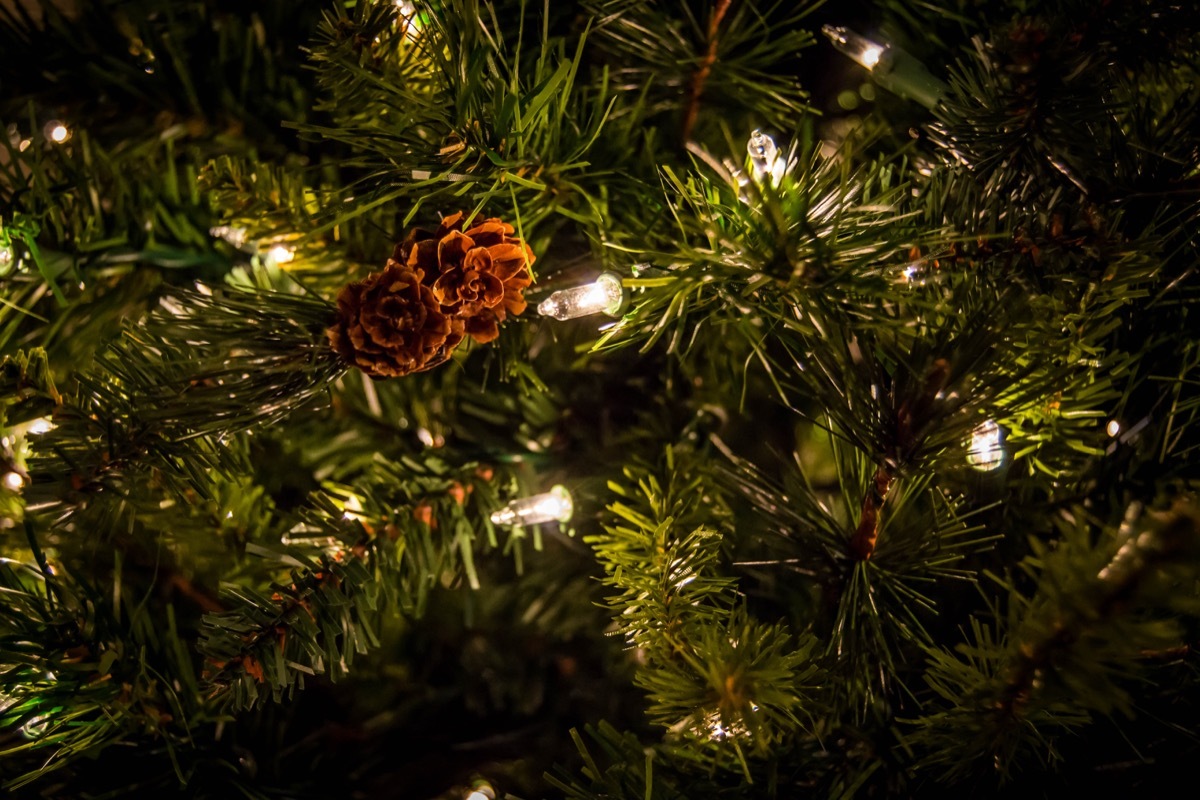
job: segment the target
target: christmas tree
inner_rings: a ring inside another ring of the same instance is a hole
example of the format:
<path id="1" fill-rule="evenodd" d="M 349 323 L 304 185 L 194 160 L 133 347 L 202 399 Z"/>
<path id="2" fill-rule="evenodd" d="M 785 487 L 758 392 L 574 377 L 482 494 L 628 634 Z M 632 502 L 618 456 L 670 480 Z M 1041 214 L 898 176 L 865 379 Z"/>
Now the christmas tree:
<path id="1" fill-rule="evenodd" d="M 1200 503 L 1200 345 L 1187 309 L 1200 300 L 1200 7 L 1178 0 L 880 0 L 851 4 L 741 0 L 210 2 L 5 0 L 0 16 L 0 778 L 10 798 L 593 798 L 1061 796 L 1067 791 L 1163 793 L 1200 753 Z"/>

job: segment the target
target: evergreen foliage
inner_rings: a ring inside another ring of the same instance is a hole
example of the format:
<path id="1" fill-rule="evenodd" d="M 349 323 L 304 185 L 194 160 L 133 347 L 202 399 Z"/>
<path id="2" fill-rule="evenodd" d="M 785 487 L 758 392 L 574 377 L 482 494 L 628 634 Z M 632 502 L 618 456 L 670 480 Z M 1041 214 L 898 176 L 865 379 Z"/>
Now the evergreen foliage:
<path id="1" fill-rule="evenodd" d="M 1200 301 L 1200 7 L 1175 0 L 873 0 L 848 7 L 769 0 L 464 0 L 265 2 L 11 0 L 0 5 L 0 787 L 12 797 L 746 798 L 1060 795 L 1066 791 L 1163 793 L 1200 751 L 1200 377 L 1193 305 Z M 340 361 L 327 337 L 342 286 L 382 268 L 409 231 L 455 212 L 505 219 L 537 254 L 526 311 L 510 314 L 496 342 L 465 341 L 440 368 L 375 382 Z M 890 46 L 875 70 L 915 58 L 932 74 L 938 98 L 929 108 L 888 93 L 816 35 L 823 23 L 851 26 Z M 619 313 L 559 322 L 535 312 L 538 302 L 609 271 L 628 295 Z M 501 508 L 561 483 L 575 499 L 571 522 L 505 524 Z M 745 150 L 756 129 L 779 144 L 775 162 Z"/>

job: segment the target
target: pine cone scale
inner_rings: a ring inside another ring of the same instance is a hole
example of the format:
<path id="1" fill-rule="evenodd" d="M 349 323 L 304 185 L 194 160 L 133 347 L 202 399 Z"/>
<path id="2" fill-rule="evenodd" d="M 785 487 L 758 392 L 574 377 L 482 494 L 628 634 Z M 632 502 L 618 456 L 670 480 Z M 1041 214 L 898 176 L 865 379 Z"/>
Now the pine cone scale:
<path id="1" fill-rule="evenodd" d="M 523 240 L 514 236 L 515 228 L 495 218 L 485 219 L 464 232 L 462 211 L 445 217 L 434 232 L 414 228 L 395 248 L 385 270 L 345 286 L 337 298 L 338 322 L 327 331 L 332 346 L 344 359 L 374 378 L 396 377 L 429 369 L 446 361 L 467 334 L 480 344 L 497 339 L 500 326 L 509 314 L 518 315 L 528 307 L 522 293 L 533 282 L 529 268 L 536 256 Z"/>

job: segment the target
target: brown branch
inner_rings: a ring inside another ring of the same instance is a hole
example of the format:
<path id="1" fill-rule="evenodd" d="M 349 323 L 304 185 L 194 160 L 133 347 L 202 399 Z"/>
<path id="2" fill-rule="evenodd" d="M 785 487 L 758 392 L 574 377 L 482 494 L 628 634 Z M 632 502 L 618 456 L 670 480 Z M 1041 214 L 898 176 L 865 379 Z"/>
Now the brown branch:
<path id="1" fill-rule="evenodd" d="M 898 471 L 898 465 L 909 459 L 923 437 L 934 402 L 948 384 L 951 375 L 950 364 L 946 359 L 940 358 L 933 362 L 924 379 L 916 397 L 902 402 L 895 416 L 889 457 L 881 461 L 863 500 L 858 525 L 850 541 L 850 547 L 859 560 L 868 560 L 874 552 L 879 536 L 882 509 Z"/>
<path id="2" fill-rule="evenodd" d="M 868 560 L 874 552 L 878 539 L 881 522 L 881 511 L 895 477 L 895 468 L 890 464 L 885 462 L 879 466 L 870 486 L 863 499 L 858 525 L 850 541 L 850 548 L 859 560 Z"/>
<path id="3" fill-rule="evenodd" d="M 223 605 L 206 587 L 198 587 L 189 579 L 178 572 L 172 572 L 165 581 L 166 585 L 190 600 L 204 612 L 209 613 L 220 613 L 226 610 Z"/>
<path id="4" fill-rule="evenodd" d="M 700 100 L 706 82 L 717 59 L 718 39 L 718 29 L 733 0 L 718 0 L 709 21 L 707 36 L 707 50 L 692 77 L 690 86 L 688 103 L 682 125 L 682 141 L 686 144 L 689 139 L 698 114 Z"/>

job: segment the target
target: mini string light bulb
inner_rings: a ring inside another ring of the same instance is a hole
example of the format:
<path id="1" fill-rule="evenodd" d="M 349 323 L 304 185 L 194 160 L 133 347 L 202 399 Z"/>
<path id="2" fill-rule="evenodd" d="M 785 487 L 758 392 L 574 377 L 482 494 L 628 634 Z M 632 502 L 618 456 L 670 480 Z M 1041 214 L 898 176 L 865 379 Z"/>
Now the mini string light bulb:
<path id="1" fill-rule="evenodd" d="M 601 274 L 594 282 L 571 288 L 555 291 L 538 305 L 539 314 L 562 321 L 599 313 L 614 317 L 619 316 L 626 297 L 620 278 L 616 274 L 606 272 Z"/>
<path id="2" fill-rule="evenodd" d="M 824 25 L 822 31 L 831 41 L 835 48 L 869 70 L 874 70 L 889 50 L 887 46 L 875 42 L 845 27 L 829 25 Z"/>
<path id="3" fill-rule="evenodd" d="M 59 144 L 64 143 L 71 138 L 71 133 L 67 126 L 60 121 L 56 120 L 50 120 L 44 127 L 43 132 L 48 139 Z"/>
<path id="4" fill-rule="evenodd" d="M 786 170 L 787 164 L 786 160 L 781 157 L 778 149 L 773 139 L 756 128 L 747 141 L 747 150 L 750 157 L 755 177 L 760 180 L 769 176 L 773 181 L 779 181 Z"/>
<path id="5" fill-rule="evenodd" d="M 20 473 L 14 470 L 10 470 L 3 475 L 2 480 L 4 486 L 8 489 L 15 492 L 20 490 L 24 485 L 24 478 Z"/>
<path id="6" fill-rule="evenodd" d="M 973 430 L 969 444 L 966 459 L 970 465 L 981 471 L 991 471 L 999 467 L 1003 462 L 1005 453 L 1002 443 L 1002 430 L 993 420 L 987 420 Z"/>
<path id="7" fill-rule="evenodd" d="M 902 97 L 909 98 L 929 108 L 937 106 L 948 87 L 928 71 L 923 64 L 900 48 L 874 41 L 845 27 L 826 25 L 821 30 L 830 40 L 835 48 L 868 70 L 876 84 Z"/>
<path id="8" fill-rule="evenodd" d="M 514 500 L 504 507 L 490 514 L 490 521 L 497 525 L 529 525 L 556 521 L 562 523 L 569 521 L 573 513 L 573 500 L 568 490 L 560 485 L 556 485 L 548 492 Z"/>
<path id="9" fill-rule="evenodd" d="M 1119 421 L 1115 419 L 1108 420 L 1106 427 L 1106 432 L 1110 438 L 1118 436 L 1121 431 L 1121 426 Z"/>

